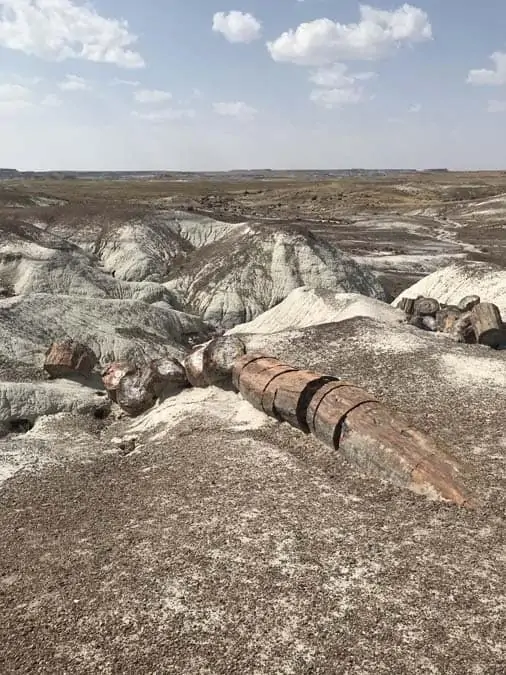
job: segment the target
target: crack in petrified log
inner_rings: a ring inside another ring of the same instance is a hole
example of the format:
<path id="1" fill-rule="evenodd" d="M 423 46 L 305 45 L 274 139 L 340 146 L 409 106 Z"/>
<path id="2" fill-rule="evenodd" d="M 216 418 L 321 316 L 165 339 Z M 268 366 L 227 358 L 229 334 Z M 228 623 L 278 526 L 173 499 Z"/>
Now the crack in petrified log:
<path id="1" fill-rule="evenodd" d="M 373 475 L 409 489 L 414 492 L 468 507 L 475 505 L 457 477 L 460 468 L 458 462 L 439 447 L 426 435 L 409 427 L 401 416 L 392 412 L 371 394 L 355 384 L 327 375 L 307 370 L 299 370 L 274 358 L 258 354 L 246 354 L 235 361 L 233 369 L 233 382 L 236 389 L 256 408 L 307 433 L 311 433 L 326 445 L 342 452 L 345 457 L 361 469 Z"/>

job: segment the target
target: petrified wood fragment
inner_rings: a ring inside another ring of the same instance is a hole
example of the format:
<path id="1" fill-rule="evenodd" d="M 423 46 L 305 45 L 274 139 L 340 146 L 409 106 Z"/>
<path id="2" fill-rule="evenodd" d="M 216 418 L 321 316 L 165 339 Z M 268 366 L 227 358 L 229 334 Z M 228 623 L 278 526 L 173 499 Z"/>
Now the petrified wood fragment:
<path id="1" fill-rule="evenodd" d="M 475 334 L 478 343 L 494 348 L 497 348 L 506 344 L 506 329 L 504 328 L 500 312 L 497 306 L 492 303 L 480 303 L 475 305 L 471 312 L 471 321 Z"/>

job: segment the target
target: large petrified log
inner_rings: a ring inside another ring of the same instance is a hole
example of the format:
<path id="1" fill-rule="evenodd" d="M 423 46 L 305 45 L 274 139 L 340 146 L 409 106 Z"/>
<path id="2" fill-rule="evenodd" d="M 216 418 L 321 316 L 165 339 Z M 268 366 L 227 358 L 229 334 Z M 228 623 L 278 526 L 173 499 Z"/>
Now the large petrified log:
<path id="1" fill-rule="evenodd" d="M 497 348 L 506 344 L 506 329 L 504 328 L 500 312 L 497 306 L 492 303 L 478 303 L 473 308 L 471 312 L 471 321 L 475 334 L 478 343 L 494 348 Z"/>
<path id="2" fill-rule="evenodd" d="M 299 370 L 274 358 L 258 354 L 247 354 L 235 361 L 233 372 L 234 387 L 254 406 L 272 416 L 307 432 L 311 432 L 323 442 L 340 451 L 353 463 L 376 476 L 408 488 L 415 492 L 450 501 L 459 505 L 469 506 L 473 503 L 456 476 L 457 464 L 428 437 L 412 429 L 397 415 L 393 413 L 368 392 L 349 382 L 340 381 L 335 377 L 310 371 Z"/>
<path id="3" fill-rule="evenodd" d="M 233 335 L 216 337 L 206 344 L 202 353 L 202 366 L 204 376 L 208 383 L 213 384 L 227 384 L 231 381 L 233 365 L 236 359 L 244 355 L 246 351 L 246 347 L 243 341 L 238 337 Z"/>

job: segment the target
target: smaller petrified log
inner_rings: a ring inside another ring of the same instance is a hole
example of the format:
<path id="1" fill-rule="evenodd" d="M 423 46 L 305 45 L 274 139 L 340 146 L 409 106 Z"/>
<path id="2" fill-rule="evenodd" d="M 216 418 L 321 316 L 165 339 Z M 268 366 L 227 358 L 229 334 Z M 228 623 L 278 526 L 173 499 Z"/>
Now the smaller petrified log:
<path id="1" fill-rule="evenodd" d="M 461 299 L 457 306 L 463 312 L 468 312 L 472 310 L 475 306 L 481 302 L 480 296 L 476 295 L 469 295 Z"/>
<path id="2" fill-rule="evenodd" d="M 471 319 L 471 312 L 465 312 L 457 319 L 450 330 L 450 334 L 456 341 L 469 344 L 475 343 L 476 341 Z"/>
<path id="3" fill-rule="evenodd" d="M 423 317 L 422 317 L 418 315 L 412 315 L 408 320 L 408 324 L 415 327 L 420 329 L 424 329 Z"/>
<path id="4" fill-rule="evenodd" d="M 184 360 L 183 364 L 187 379 L 193 387 L 207 387 L 209 384 L 205 376 L 204 369 L 204 346 L 198 346 L 191 351 Z"/>
<path id="5" fill-rule="evenodd" d="M 243 341 L 235 335 L 216 337 L 203 348 L 203 370 L 206 380 L 210 383 L 226 383 L 231 381 L 234 362 L 246 353 L 246 347 Z"/>
<path id="6" fill-rule="evenodd" d="M 102 371 L 102 380 L 109 397 L 113 402 L 117 402 L 116 393 L 121 379 L 128 374 L 136 373 L 136 367 L 133 363 L 126 361 L 117 361 L 106 365 Z"/>
<path id="7" fill-rule="evenodd" d="M 137 369 L 134 373 L 126 374 L 119 382 L 116 392 L 116 400 L 119 406 L 130 416 L 136 416 L 144 412 L 154 405 L 160 391 L 160 377 L 158 371 L 150 365 Z"/>
<path id="8" fill-rule="evenodd" d="M 493 348 L 498 348 L 506 343 L 506 329 L 504 328 L 500 312 L 497 306 L 492 303 L 479 303 L 471 310 L 471 321 L 478 344 L 486 345 Z"/>
<path id="9" fill-rule="evenodd" d="M 456 307 L 452 306 L 447 306 L 443 309 L 439 310 L 436 314 L 435 318 L 436 322 L 436 327 L 439 332 L 447 333 L 451 333 L 455 324 L 460 318 L 462 314 L 460 310 Z"/>
<path id="10" fill-rule="evenodd" d="M 185 387 L 189 384 L 184 367 L 178 360 L 171 357 L 167 357 L 154 360 L 148 366 L 153 369 L 154 373 L 153 382 L 158 396 L 169 391 L 176 391 Z"/>
<path id="11" fill-rule="evenodd" d="M 419 316 L 435 316 L 436 313 L 440 308 L 439 302 L 436 299 L 423 297 L 415 299 L 413 313 Z"/>
<path id="12" fill-rule="evenodd" d="M 404 297 L 400 301 L 397 306 L 397 308 L 398 308 L 405 312 L 408 317 L 412 315 L 414 310 L 415 300 L 413 299 Z"/>
<path id="13" fill-rule="evenodd" d="M 431 331 L 433 332 L 437 330 L 436 320 L 434 317 L 430 316 L 423 316 L 422 318 L 421 316 L 423 328 L 426 330 Z"/>
<path id="14" fill-rule="evenodd" d="M 67 338 L 53 343 L 47 351 L 45 358 L 44 368 L 49 375 L 54 378 L 63 377 L 74 374 L 79 374 L 88 377 L 99 360 L 91 349 L 85 345 L 72 339 Z"/>

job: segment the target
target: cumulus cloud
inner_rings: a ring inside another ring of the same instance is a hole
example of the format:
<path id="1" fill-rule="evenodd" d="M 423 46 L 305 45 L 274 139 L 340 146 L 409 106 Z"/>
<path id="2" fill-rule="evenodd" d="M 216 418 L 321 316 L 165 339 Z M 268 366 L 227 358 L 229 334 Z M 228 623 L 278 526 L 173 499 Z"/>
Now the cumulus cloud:
<path id="1" fill-rule="evenodd" d="M 495 100 L 491 100 L 488 102 L 488 106 L 487 108 L 488 112 L 493 113 L 499 113 L 506 112 L 506 101 Z"/>
<path id="2" fill-rule="evenodd" d="M 31 100 L 31 92 L 28 88 L 18 84 L 0 84 L 0 115 L 9 114 L 17 112 L 23 109 L 31 107 L 33 104 Z"/>
<path id="3" fill-rule="evenodd" d="M 154 103 L 165 102 L 172 98 L 172 93 L 162 90 L 150 90 L 144 89 L 135 92 L 134 97 L 137 102 L 146 104 L 150 103 Z"/>
<path id="4" fill-rule="evenodd" d="M 267 43 L 269 52 L 274 61 L 310 66 L 325 66 L 341 60 L 370 60 L 379 59 L 403 44 L 413 44 L 431 39 L 432 31 L 428 16 L 426 12 L 407 3 L 392 11 L 376 9 L 367 5 L 360 5 L 360 21 L 356 23 L 344 24 L 324 18 L 300 24 L 295 30 L 291 29 L 285 32 L 273 41 Z"/>
<path id="5" fill-rule="evenodd" d="M 58 84 L 58 87 L 63 91 L 88 91 L 92 88 L 87 81 L 83 78 L 76 75 L 68 74 L 63 81 Z"/>
<path id="6" fill-rule="evenodd" d="M 329 109 L 340 108 L 345 105 L 356 104 L 363 100 L 363 91 L 359 88 L 333 88 L 329 89 L 315 89 L 310 94 L 310 100 L 319 105 Z"/>
<path id="7" fill-rule="evenodd" d="M 195 118 L 196 114 L 195 110 L 191 109 L 161 109 L 154 111 L 145 112 L 133 111 L 131 115 L 139 119 L 151 122 L 159 122 L 186 119 L 191 119 Z"/>
<path id="8" fill-rule="evenodd" d="M 494 52 L 490 57 L 490 58 L 494 65 L 494 69 L 473 69 L 468 72 L 467 83 L 474 85 L 483 85 L 498 86 L 506 84 L 506 53 L 502 52 Z"/>
<path id="9" fill-rule="evenodd" d="M 231 11 L 227 13 L 223 12 L 218 12 L 214 14 L 213 19 L 212 30 L 222 34 L 230 43 L 249 43 L 259 38 L 261 34 L 261 23 L 251 14 L 238 11 Z"/>
<path id="10" fill-rule="evenodd" d="M 103 17 L 89 4 L 79 5 L 71 0 L 0 0 L 0 46 L 23 52 L 28 55 L 59 61 L 74 58 L 113 64 L 126 68 L 136 68 L 144 66 L 144 62 L 139 53 L 132 48 L 138 37 L 130 33 L 127 21 Z"/>
<path id="11" fill-rule="evenodd" d="M 63 102 L 57 95 L 53 94 L 48 94 L 42 99 L 41 104 L 42 106 L 49 107 L 59 107 L 61 106 Z"/>
<path id="12" fill-rule="evenodd" d="M 255 108 L 248 105 L 242 101 L 238 101 L 234 102 L 217 102 L 212 105 L 215 113 L 222 116 L 234 117 L 242 121 L 248 121 L 254 119 L 258 112 Z"/>
<path id="13" fill-rule="evenodd" d="M 311 73 L 309 79 L 312 83 L 320 87 L 340 88 L 353 86 L 358 81 L 366 80 L 374 77 L 375 73 L 370 72 L 358 73 L 349 73 L 346 65 L 337 63 L 330 67 L 321 68 Z"/>

